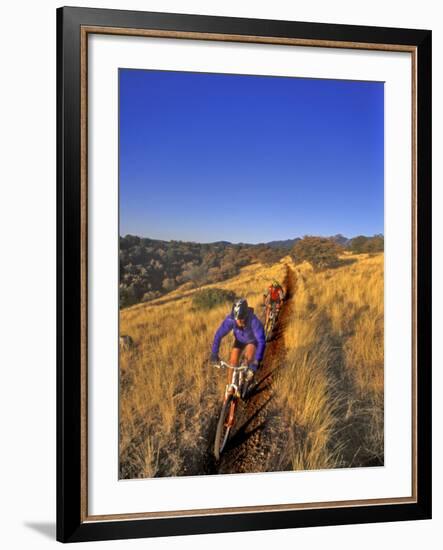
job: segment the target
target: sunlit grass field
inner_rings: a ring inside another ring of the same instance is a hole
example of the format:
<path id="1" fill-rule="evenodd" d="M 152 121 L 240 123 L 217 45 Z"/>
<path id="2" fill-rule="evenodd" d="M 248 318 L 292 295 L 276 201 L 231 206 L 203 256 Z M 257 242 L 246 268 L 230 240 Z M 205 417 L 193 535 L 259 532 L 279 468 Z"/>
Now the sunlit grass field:
<path id="1" fill-rule="evenodd" d="M 286 363 L 277 382 L 276 394 L 287 414 L 288 428 L 287 462 L 296 470 L 382 465 L 384 460 L 384 433 L 383 424 L 384 396 L 384 338 L 383 253 L 375 256 L 344 257 L 344 266 L 315 273 L 308 263 L 295 268 L 296 283 L 290 320 L 285 330 Z"/>
<path id="2" fill-rule="evenodd" d="M 192 291 L 177 290 L 156 301 L 123 309 L 120 314 L 120 334 L 132 336 L 134 347 L 120 352 L 120 476 L 124 478 L 185 475 L 194 473 L 203 469 L 213 443 L 211 435 L 221 404 L 225 374 L 207 365 L 213 337 L 218 326 L 230 310 L 231 304 L 222 305 L 207 311 L 196 310 L 192 305 Z M 263 293 L 273 278 L 283 279 L 286 271 L 285 263 L 281 262 L 270 267 L 255 264 L 245 267 L 238 276 L 224 282 L 205 286 L 222 288 L 235 291 L 236 295 L 245 297 L 260 316 Z M 231 340 L 228 336 L 223 343 L 220 355 L 227 360 Z"/>
<path id="3" fill-rule="evenodd" d="M 383 465 L 383 254 L 374 255 L 346 256 L 339 267 L 315 273 L 309 264 L 294 265 L 289 257 L 272 266 L 256 264 L 245 267 L 238 276 L 213 286 L 233 291 L 239 296 L 244 296 L 260 315 L 262 294 L 274 277 L 283 282 L 288 265 L 293 273 L 294 286 L 280 339 L 286 353 L 274 381 L 275 398 L 272 406 L 279 409 L 282 420 L 280 437 L 285 441 L 284 451 L 279 457 L 265 457 L 269 469 L 315 469 Z M 192 290 L 178 289 L 155 301 L 123 309 L 120 314 L 120 335 L 130 335 L 135 345 L 120 352 L 120 478 L 126 478 L 204 474 L 212 446 L 213 431 L 221 403 L 225 374 L 206 365 L 214 333 L 230 308 L 230 304 L 218 306 L 208 311 L 196 310 L 192 304 Z M 231 340 L 230 336 L 222 343 L 221 356 L 227 358 Z"/>

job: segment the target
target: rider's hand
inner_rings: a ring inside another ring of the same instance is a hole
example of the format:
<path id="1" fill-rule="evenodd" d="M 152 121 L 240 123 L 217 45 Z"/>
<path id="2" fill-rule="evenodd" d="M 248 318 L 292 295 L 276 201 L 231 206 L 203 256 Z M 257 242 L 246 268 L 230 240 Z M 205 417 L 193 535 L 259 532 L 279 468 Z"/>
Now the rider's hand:
<path id="1" fill-rule="evenodd" d="M 251 365 L 252 370 L 255 372 L 260 368 L 261 364 L 261 362 L 257 360 L 254 360 Z"/>
<path id="2" fill-rule="evenodd" d="M 209 363 L 217 363 L 219 362 L 219 358 L 218 354 L 211 353 L 209 361 L 211 362 Z"/>
<path id="3" fill-rule="evenodd" d="M 251 382 L 254 377 L 255 373 L 255 371 L 250 367 L 249 367 L 246 372 L 246 380 L 248 383 Z"/>

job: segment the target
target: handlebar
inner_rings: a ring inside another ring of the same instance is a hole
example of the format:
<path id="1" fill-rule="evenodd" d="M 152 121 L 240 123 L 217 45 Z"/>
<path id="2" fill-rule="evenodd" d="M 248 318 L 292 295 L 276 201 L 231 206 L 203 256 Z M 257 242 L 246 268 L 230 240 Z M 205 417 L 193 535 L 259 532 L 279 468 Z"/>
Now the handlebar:
<path id="1" fill-rule="evenodd" d="M 233 366 L 229 364 L 222 360 L 221 359 L 218 363 L 214 363 L 213 366 L 216 368 L 228 368 L 236 371 L 240 371 L 248 369 L 248 366 L 246 365 L 237 366 Z"/>

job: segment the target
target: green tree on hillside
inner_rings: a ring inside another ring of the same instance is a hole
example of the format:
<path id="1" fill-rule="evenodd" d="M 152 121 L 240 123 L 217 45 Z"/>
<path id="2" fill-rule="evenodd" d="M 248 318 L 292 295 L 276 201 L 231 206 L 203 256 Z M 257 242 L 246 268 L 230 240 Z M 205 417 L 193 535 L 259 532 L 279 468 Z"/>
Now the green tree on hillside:
<path id="1" fill-rule="evenodd" d="M 204 266 L 200 265 L 194 265 L 184 272 L 183 270 L 183 275 L 185 279 L 192 282 L 197 287 L 203 284 L 206 280 L 207 272 Z"/>
<path id="2" fill-rule="evenodd" d="M 304 236 L 302 240 L 297 241 L 291 251 L 291 256 L 296 263 L 301 263 L 305 261 L 309 262 L 315 269 L 322 269 L 333 266 L 338 262 L 339 254 L 343 252 L 343 247 L 334 241 L 328 238 L 315 236 Z"/>
<path id="3" fill-rule="evenodd" d="M 361 235 L 351 239 L 348 246 L 350 250 L 354 253 L 374 253 L 383 252 L 384 248 L 384 237 L 382 234 L 378 234 L 371 237 Z"/>

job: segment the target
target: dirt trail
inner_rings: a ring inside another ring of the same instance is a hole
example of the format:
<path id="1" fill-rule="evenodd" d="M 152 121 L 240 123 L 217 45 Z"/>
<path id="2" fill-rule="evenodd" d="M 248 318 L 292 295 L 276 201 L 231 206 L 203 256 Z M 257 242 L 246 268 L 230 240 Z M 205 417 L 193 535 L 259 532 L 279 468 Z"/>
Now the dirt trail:
<path id="1" fill-rule="evenodd" d="M 246 403 L 241 404 L 237 412 L 236 428 L 216 468 L 216 473 L 223 474 L 284 470 L 287 465 L 279 463 L 279 457 L 283 455 L 281 451 L 285 445 L 286 430 L 283 415 L 274 402 L 273 380 L 278 370 L 284 366 L 285 356 L 284 334 L 287 321 L 291 316 L 293 305 L 293 294 L 295 290 L 295 276 L 293 271 L 288 265 L 284 283 L 286 291 L 286 299 L 278 320 L 272 341 L 267 344 L 262 368 L 258 374 L 258 384 Z"/>

